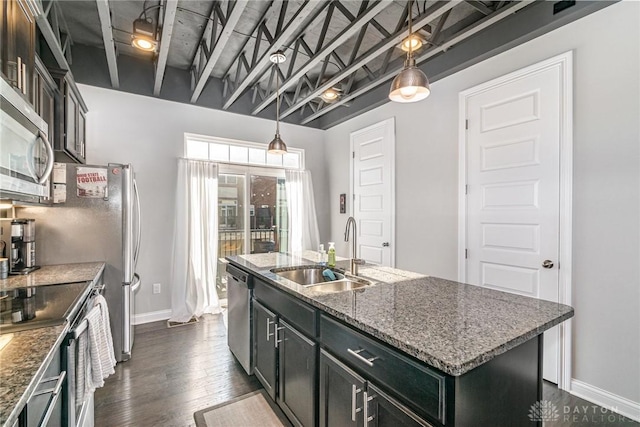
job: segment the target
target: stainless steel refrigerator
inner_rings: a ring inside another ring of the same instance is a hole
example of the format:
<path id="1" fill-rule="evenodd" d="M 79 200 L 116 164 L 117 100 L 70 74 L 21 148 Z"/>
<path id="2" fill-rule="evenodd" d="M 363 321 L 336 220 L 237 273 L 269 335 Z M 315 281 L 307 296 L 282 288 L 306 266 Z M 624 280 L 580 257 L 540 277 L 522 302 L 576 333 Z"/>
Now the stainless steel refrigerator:
<path id="1" fill-rule="evenodd" d="M 34 218 L 36 222 L 36 261 L 38 265 L 100 261 L 106 261 L 104 281 L 106 285 L 105 294 L 109 307 L 115 355 L 118 362 L 130 359 L 134 338 L 132 321 L 134 314 L 134 296 L 141 283 L 140 277 L 136 272 L 141 237 L 139 196 L 132 166 L 124 164 L 110 164 L 106 166 L 67 164 L 57 164 L 54 170 L 54 195 L 60 202 L 46 207 L 26 207 L 19 215 L 25 218 Z"/>

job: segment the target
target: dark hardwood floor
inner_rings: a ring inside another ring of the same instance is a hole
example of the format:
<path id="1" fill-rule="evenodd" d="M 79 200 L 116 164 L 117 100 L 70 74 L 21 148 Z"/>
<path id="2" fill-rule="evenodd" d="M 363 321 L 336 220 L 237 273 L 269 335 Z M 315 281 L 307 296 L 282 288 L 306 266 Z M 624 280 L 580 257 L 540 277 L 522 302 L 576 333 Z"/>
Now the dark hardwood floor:
<path id="1" fill-rule="evenodd" d="M 167 329 L 166 322 L 157 322 L 136 326 L 132 360 L 117 364 L 115 374 L 107 379 L 103 388 L 96 390 L 95 399 L 95 427 L 122 426 L 194 426 L 194 412 L 262 388 L 255 376 L 246 375 L 227 347 L 226 330 L 221 315 L 207 315 L 197 323 Z"/>
<path id="2" fill-rule="evenodd" d="M 227 347 L 226 330 L 222 315 L 207 315 L 196 324 L 167 328 L 165 321 L 136 326 L 132 360 L 116 365 L 116 373 L 106 380 L 103 388 L 96 390 L 95 399 L 95 427 L 122 426 L 195 426 L 193 413 L 261 388 L 255 376 L 248 377 Z M 552 384 L 545 383 L 543 391 L 544 399 L 552 402 L 556 406 L 559 417 L 557 421 L 545 422 L 545 426 L 557 426 L 592 427 L 605 425 L 610 426 L 636 426 L 640 425 L 612 412 L 605 411 L 601 408 L 561 390 Z"/>

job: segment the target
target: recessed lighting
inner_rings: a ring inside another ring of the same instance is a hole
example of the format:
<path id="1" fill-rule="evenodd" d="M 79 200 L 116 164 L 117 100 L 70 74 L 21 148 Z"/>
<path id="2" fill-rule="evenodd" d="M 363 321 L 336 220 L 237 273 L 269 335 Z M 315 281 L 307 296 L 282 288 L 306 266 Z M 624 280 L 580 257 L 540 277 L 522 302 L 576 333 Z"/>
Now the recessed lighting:
<path id="1" fill-rule="evenodd" d="M 339 97 L 339 93 L 336 89 L 332 88 L 327 88 L 320 96 L 322 100 L 328 103 L 330 103 L 336 101 Z"/>
<path id="2" fill-rule="evenodd" d="M 411 34 L 403 40 L 401 45 L 401 49 L 407 53 L 411 47 L 411 51 L 415 51 L 421 48 L 423 44 L 422 38 L 416 34 Z"/>

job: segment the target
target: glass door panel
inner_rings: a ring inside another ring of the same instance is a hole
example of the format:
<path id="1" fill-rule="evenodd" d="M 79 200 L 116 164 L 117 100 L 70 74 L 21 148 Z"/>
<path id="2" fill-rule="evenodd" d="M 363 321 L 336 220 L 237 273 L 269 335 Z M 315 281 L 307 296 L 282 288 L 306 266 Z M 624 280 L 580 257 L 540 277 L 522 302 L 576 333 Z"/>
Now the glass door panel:
<path id="1" fill-rule="evenodd" d="M 270 176 L 251 175 L 250 200 L 251 243 L 250 248 L 251 253 L 260 253 L 279 252 L 278 227 L 278 217 L 276 216 L 277 204 L 277 184 L 278 178 Z"/>
<path id="2" fill-rule="evenodd" d="M 226 298 L 226 264 L 225 257 L 228 256 L 244 254 L 245 238 L 245 176 L 242 174 L 226 174 L 220 173 L 218 177 L 218 255 L 217 281 L 216 285 L 219 298 L 222 299 Z"/>

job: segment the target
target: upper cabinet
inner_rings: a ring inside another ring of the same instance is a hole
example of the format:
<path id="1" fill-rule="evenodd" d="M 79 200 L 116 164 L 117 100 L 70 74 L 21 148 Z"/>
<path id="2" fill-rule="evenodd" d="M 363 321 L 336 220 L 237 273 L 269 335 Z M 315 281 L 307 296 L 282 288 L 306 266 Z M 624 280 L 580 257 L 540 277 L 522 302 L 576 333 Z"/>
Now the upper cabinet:
<path id="1" fill-rule="evenodd" d="M 56 161 L 63 162 L 74 162 L 85 163 L 86 159 L 86 118 L 87 108 L 76 86 L 73 82 L 71 73 L 63 70 L 55 70 L 51 69 L 51 74 L 53 78 L 57 83 L 59 94 L 55 110 L 56 129 L 55 134 L 51 137 L 54 148 L 56 152 Z"/>
<path id="2" fill-rule="evenodd" d="M 32 103 L 33 92 L 35 44 L 36 26 L 34 12 L 35 8 L 32 0 L 3 0 L 0 9 L 0 29 L 2 45 L 1 58 L 1 71 L 6 80 L 20 92 L 25 99 Z"/>

